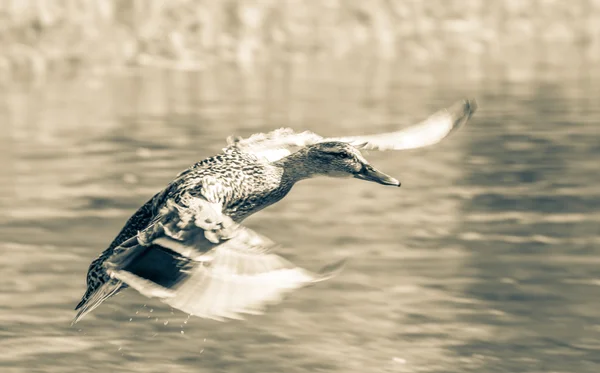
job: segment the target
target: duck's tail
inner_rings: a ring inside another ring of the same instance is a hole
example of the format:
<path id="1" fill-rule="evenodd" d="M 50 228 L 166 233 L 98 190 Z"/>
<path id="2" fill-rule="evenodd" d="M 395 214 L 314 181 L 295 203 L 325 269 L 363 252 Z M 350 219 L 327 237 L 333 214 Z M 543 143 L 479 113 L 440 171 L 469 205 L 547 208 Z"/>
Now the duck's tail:
<path id="1" fill-rule="evenodd" d="M 95 290 L 90 296 L 86 297 L 77 305 L 75 309 L 79 310 L 72 322 L 71 325 L 75 324 L 79 321 L 86 315 L 92 311 L 96 308 L 105 300 L 114 295 L 121 290 L 125 286 L 122 282 L 116 279 L 111 278 L 111 279 Z"/>

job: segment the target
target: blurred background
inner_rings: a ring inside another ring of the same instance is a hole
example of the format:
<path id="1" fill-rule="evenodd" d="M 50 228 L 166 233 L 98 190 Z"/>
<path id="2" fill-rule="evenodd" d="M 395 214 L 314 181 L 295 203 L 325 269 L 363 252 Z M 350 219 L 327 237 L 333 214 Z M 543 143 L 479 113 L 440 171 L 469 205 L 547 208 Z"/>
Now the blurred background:
<path id="1" fill-rule="evenodd" d="M 595 373 L 600 371 L 600 195 L 598 191 L 600 72 L 600 0 L 368 0 L 261 0 L 0 0 L 0 362 L 2 373 L 67 372 L 468 372 Z M 88 264 L 107 246 L 134 211 L 185 167 L 222 149 L 228 135 L 246 136 L 284 126 L 334 136 L 387 132 L 411 124 L 464 97 L 478 98 L 480 108 L 466 128 L 435 147 L 410 151 L 366 154 L 375 166 L 403 181 L 400 190 L 354 180 L 315 179 L 299 183 L 285 200 L 248 219 L 246 224 L 284 245 L 281 254 L 312 270 L 347 255 L 353 260 L 338 278 L 296 292 L 265 315 L 225 324 L 192 318 L 129 290 L 112 299 L 74 327 L 68 326 L 84 289 Z"/>

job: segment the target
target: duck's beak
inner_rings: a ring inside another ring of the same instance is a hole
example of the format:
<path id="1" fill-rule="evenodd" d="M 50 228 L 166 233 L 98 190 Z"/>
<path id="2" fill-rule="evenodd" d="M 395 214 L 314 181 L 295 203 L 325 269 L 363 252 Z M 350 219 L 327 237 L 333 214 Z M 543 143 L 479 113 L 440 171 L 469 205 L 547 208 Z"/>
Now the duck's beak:
<path id="1" fill-rule="evenodd" d="M 396 179 L 388 175 L 377 170 L 368 164 L 363 166 L 363 167 L 359 172 L 354 175 L 354 177 L 359 179 L 376 182 L 384 185 L 388 185 L 400 187 L 401 183 Z"/>

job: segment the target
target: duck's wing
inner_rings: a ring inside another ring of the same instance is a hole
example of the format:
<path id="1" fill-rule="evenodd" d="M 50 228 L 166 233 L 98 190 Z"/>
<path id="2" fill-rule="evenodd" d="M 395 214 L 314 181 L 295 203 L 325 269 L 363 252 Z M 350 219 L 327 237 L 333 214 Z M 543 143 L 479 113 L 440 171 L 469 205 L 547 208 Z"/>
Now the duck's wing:
<path id="1" fill-rule="evenodd" d="M 436 144 L 461 127 L 466 124 L 477 109 L 477 105 L 475 100 L 463 100 L 447 108 L 440 110 L 421 122 L 401 130 L 393 132 L 361 136 L 357 136 L 333 138 L 324 139 L 323 141 L 338 141 L 350 143 L 360 149 L 385 151 L 386 150 L 406 150 L 424 147 Z"/>
<path id="2" fill-rule="evenodd" d="M 238 137 L 229 137 L 227 140 L 229 147 L 233 146 L 247 153 L 250 153 L 271 162 L 278 160 L 287 156 L 298 149 L 302 147 L 323 141 L 323 137 L 309 131 L 298 133 L 289 128 L 281 128 L 267 133 L 257 133 L 245 139 Z"/>
<path id="3" fill-rule="evenodd" d="M 398 131 L 371 135 L 325 138 L 309 131 L 298 133 L 288 128 L 283 128 L 267 133 L 261 133 L 253 135 L 246 139 L 236 138 L 228 138 L 228 146 L 234 146 L 246 152 L 254 154 L 270 161 L 275 161 L 284 157 L 301 147 L 327 141 L 337 141 L 350 143 L 360 149 L 373 150 L 405 150 L 423 147 L 436 144 L 466 123 L 477 109 L 476 100 L 462 100 L 447 108 L 438 111 L 422 122 Z"/>
<path id="4" fill-rule="evenodd" d="M 285 293 L 334 276 L 342 269 L 343 261 L 326 267 L 317 274 L 301 268 L 272 252 L 276 245 L 266 237 L 238 224 L 220 213 L 218 207 L 201 198 L 188 196 L 178 204 L 168 201 L 154 224 L 136 237 L 137 243 L 127 248 L 106 261 L 105 267 L 110 276 L 127 284 L 145 296 L 158 298 L 163 302 L 191 315 L 218 320 L 242 318 L 241 314 L 260 314 L 266 305 L 278 302 Z"/>

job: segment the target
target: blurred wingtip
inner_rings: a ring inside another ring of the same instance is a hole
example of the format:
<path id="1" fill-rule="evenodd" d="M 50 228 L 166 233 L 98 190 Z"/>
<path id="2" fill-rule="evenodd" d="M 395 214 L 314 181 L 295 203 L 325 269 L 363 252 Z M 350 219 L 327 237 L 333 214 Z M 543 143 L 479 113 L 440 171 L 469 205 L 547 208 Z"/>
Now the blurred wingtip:
<path id="1" fill-rule="evenodd" d="M 349 259 L 345 258 L 338 261 L 329 264 L 321 268 L 318 272 L 318 277 L 313 282 L 319 282 L 327 280 L 332 278 L 336 276 L 343 271 L 345 267 L 348 260 Z"/>
<path id="2" fill-rule="evenodd" d="M 465 125 L 476 111 L 477 111 L 479 106 L 476 99 L 471 98 L 467 98 L 457 102 L 445 110 L 449 113 L 452 119 L 452 127 L 449 133 L 455 131 Z"/>
<path id="3" fill-rule="evenodd" d="M 449 112 L 458 119 L 465 117 L 469 117 L 477 111 L 479 105 L 476 99 L 470 98 L 466 98 L 456 102 L 445 110 Z"/>
<path id="4" fill-rule="evenodd" d="M 470 114 L 470 115 L 474 114 L 477 111 L 478 107 L 478 103 L 476 99 L 472 98 L 468 98 L 463 101 L 464 102 L 465 112 L 471 113 Z"/>

